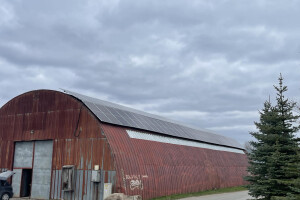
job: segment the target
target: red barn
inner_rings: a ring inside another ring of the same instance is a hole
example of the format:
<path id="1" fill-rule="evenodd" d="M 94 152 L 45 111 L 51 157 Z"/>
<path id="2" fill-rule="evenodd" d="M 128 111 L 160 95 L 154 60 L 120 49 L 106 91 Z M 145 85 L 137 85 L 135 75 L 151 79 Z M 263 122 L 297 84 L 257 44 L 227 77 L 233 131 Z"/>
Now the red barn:
<path id="1" fill-rule="evenodd" d="M 16 172 L 11 181 L 16 197 L 28 197 L 42 199 L 102 199 L 110 193 L 121 192 L 130 195 L 140 195 L 145 199 L 179 193 L 187 193 L 216 188 L 221 188 L 241 185 L 245 184 L 243 177 L 246 173 L 247 159 L 243 148 L 233 139 L 218 135 L 204 130 L 200 130 L 183 125 L 168 119 L 112 103 L 68 91 L 37 90 L 28 92 L 14 98 L 4 105 L 0 110 L 0 171 L 11 170 Z"/>

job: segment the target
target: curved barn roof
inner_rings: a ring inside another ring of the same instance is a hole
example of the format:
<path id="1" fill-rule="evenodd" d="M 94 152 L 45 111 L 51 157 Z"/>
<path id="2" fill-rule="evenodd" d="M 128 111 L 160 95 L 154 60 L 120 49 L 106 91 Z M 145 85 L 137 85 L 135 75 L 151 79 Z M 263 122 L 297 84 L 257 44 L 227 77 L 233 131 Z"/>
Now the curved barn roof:
<path id="1" fill-rule="evenodd" d="M 236 141 L 234 139 L 215 134 L 206 130 L 202 130 L 184 125 L 169 119 L 127 107 L 113 103 L 98 99 L 90 97 L 77 93 L 66 90 L 62 90 L 66 93 L 82 101 L 97 117 L 101 121 L 112 124 L 145 130 L 155 132 L 166 135 L 187 139 L 194 140 L 202 142 L 214 144 L 236 148 L 243 149 L 243 147 Z"/>

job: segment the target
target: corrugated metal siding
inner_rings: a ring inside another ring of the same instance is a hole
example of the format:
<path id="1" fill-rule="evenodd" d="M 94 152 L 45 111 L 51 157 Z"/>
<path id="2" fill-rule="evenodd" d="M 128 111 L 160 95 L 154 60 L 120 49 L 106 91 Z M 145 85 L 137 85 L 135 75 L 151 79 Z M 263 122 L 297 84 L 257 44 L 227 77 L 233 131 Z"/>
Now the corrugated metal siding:
<path id="1" fill-rule="evenodd" d="M 0 109 L 0 169 L 12 169 L 13 164 L 14 146 L 14 141 L 53 140 L 53 151 L 51 177 L 50 198 L 81 199 L 93 199 L 103 191 L 103 182 L 113 182 L 113 192 L 124 192 L 129 195 L 139 194 L 148 199 L 154 197 L 179 193 L 195 192 L 201 190 L 245 184 L 242 177 L 246 172 L 247 160 L 245 155 L 186 146 L 177 145 L 130 138 L 127 133 L 125 128 L 106 124 L 101 124 L 98 120 L 82 103 L 66 94 L 53 91 L 42 90 L 26 93 L 13 99 Z M 61 171 L 63 165 L 73 165 L 77 168 L 75 191 L 71 194 L 62 192 Z M 99 186 L 91 183 L 91 171 L 94 165 L 99 165 L 102 170 L 102 182 Z M 73 135 L 79 120 L 78 130 Z M 101 125 L 105 134 L 101 133 Z"/>
<path id="2" fill-rule="evenodd" d="M 0 169 L 13 169 L 14 142 L 19 141 L 53 140 L 53 150 L 51 176 L 50 198 L 63 197 L 63 193 L 61 189 L 61 170 L 63 165 L 74 165 L 77 170 L 76 183 L 76 190 L 72 195 L 68 195 L 64 198 L 71 199 L 93 199 L 97 193 L 100 198 L 100 193 L 103 189 L 103 184 L 98 185 L 91 183 L 90 178 L 91 171 L 94 165 L 99 165 L 103 172 L 103 180 L 107 182 L 115 183 L 115 169 L 110 148 L 105 136 L 101 131 L 100 124 L 98 120 L 82 103 L 70 96 L 57 91 L 41 90 L 26 93 L 13 99 L 3 106 L 0 110 Z M 75 134 L 79 137 L 73 136 L 78 122 L 78 128 Z"/>
<path id="3" fill-rule="evenodd" d="M 101 183 L 97 184 L 94 184 L 91 180 L 91 176 L 92 170 L 77 170 L 76 173 L 76 181 L 74 193 L 66 193 L 62 192 L 60 188 L 61 182 L 60 183 L 62 171 L 60 170 L 53 170 L 52 183 L 52 190 L 50 198 L 53 199 L 60 199 L 62 198 L 71 200 L 74 199 L 84 200 L 91 199 L 96 199 L 103 200 L 103 196 L 102 195 L 103 193 L 104 183 L 115 183 L 115 179 L 116 173 L 115 171 L 111 171 L 103 170 L 102 172 L 101 179 Z"/>
<path id="4" fill-rule="evenodd" d="M 235 153 L 178 145 L 150 141 L 130 138 L 127 133 L 125 128 L 109 125 L 102 125 L 115 156 L 118 180 L 117 178 L 116 190 L 125 192 L 129 195 L 134 195 L 141 194 L 145 199 L 178 193 L 185 193 L 203 190 L 241 185 L 245 184 L 243 177 L 246 173 L 247 159 L 244 154 Z"/>
<path id="5" fill-rule="evenodd" d="M 5 170 L 10 169 L 12 168 L 13 156 L 14 149 L 14 145 L 13 141 L 6 141 L 1 139 L 0 142 L 0 158 L 1 160 L 0 165 L 0 169 L 4 169 L 1 171 Z"/>

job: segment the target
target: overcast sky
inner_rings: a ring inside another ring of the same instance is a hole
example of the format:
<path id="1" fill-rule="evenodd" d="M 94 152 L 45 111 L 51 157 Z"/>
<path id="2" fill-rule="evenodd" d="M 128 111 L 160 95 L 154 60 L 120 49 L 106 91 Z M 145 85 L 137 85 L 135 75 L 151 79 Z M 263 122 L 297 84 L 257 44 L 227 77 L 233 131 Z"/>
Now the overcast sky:
<path id="1" fill-rule="evenodd" d="M 251 139 L 249 132 L 254 130 L 253 122 L 258 120 L 258 111 L 269 97 L 274 101 L 275 95 L 273 85 L 278 83 L 277 78 L 281 72 L 289 89 L 287 96 L 292 99 L 300 100 L 300 1 L 292 0 L 251 0 L 226 1 L 160 0 L 62 0 L 0 0 L 0 106 L 19 94 L 36 89 L 65 89 L 106 100 L 127 105 L 134 108 L 157 114 L 198 127 L 212 130 L 219 134 L 235 138 L 241 143 Z"/>

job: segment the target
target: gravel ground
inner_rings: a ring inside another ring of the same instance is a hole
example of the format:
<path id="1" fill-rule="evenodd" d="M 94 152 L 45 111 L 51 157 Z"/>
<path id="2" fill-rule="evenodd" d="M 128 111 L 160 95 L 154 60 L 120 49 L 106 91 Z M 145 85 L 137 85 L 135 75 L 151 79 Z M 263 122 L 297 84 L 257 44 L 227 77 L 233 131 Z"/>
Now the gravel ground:
<path id="1" fill-rule="evenodd" d="M 252 197 L 248 195 L 248 191 L 239 191 L 241 192 L 224 193 L 222 194 L 208 195 L 196 197 L 194 197 L 182 198 L 185 200 L 246 200 L 251 198 Z"/>

